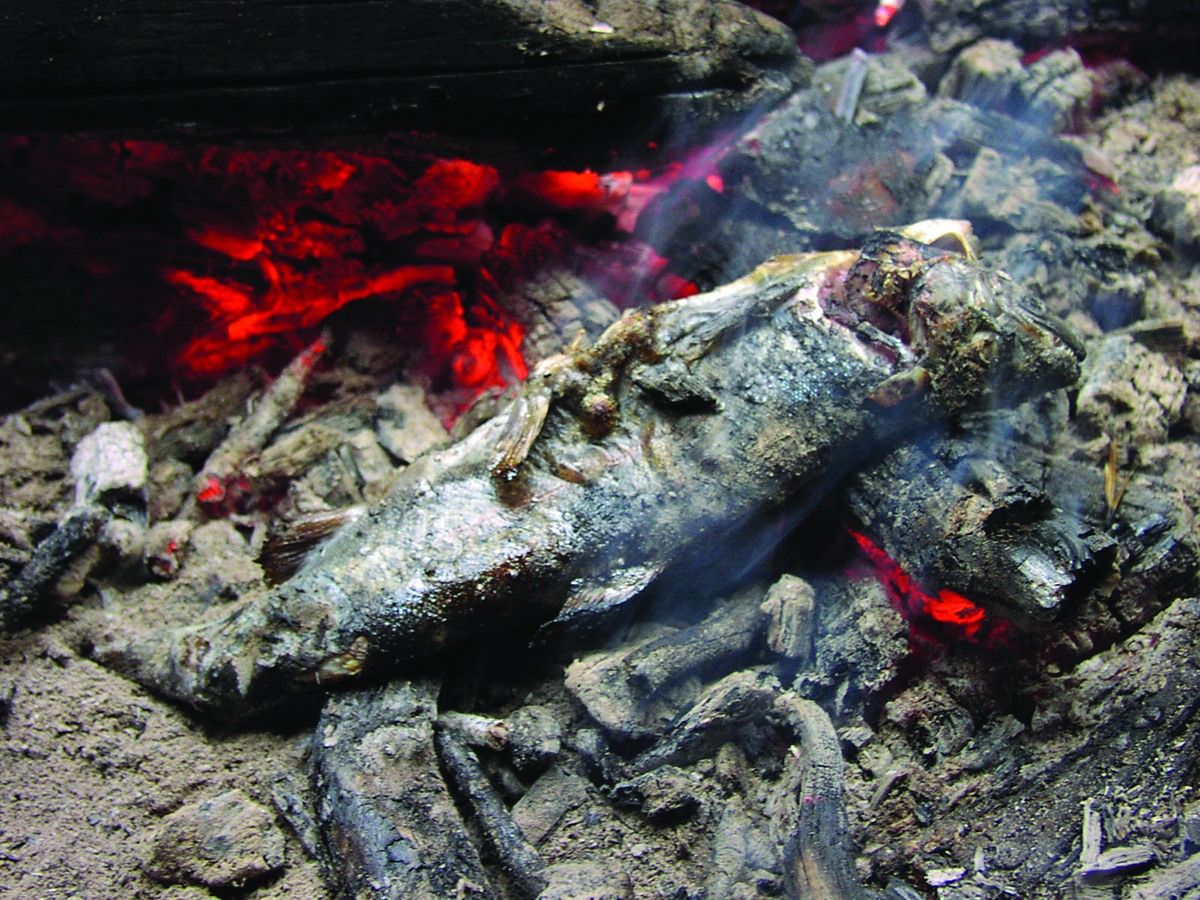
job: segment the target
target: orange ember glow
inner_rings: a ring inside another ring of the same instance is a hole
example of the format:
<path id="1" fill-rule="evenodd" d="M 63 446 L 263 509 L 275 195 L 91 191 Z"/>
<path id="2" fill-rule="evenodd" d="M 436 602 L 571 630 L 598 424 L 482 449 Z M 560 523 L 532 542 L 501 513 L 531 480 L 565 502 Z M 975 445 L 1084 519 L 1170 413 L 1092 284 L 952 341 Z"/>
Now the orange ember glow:
<path id="1" fill-rule="evenodd" d="M 0 259 L 62 260 L 60 267 L 104 296 L 133 291 L 164 356 L 138 363 L 184 385 L 210 381 L 267 353 L 264 362 L 276 365 L 306 343 L 328 315 L 363 300 L 374 310 L 394 309 L 398 343 L 418 358 L 418 373 L 437 395 L 444 420 L 451 422 L 482 390 L 507 387 L 525 377 L 524 328 L 502 299 L 514 295 L 547 264 L 564 262 L 622 307 L 692 294 L 697 287 L 672 273 L 669 264 L 633 234 L 646 231 L 643 215 L 654 200 L 682 179 L 705 180 L 717 191 L 720 145 L 658 171 L 505 171 L 496 165 L 433 154 L 419 135 L 377 143 L 372 151 L 291 148 L 235 144 L 208 146 L 180 141 L 115 141 L 92 137 L 40 136 L 0 138 Z"/>
<path id="2" fill-rule="evenodd" d="M 188 237 L 214 255 L 164 270 L 167 283 L 177 286 L 207 311 L 211 328 L 194 336 L 180 354 L 180 361 L 190 374 L 212 377 L 246 362 L 274 338 L 312 327 L 346 304 L 366 298 L 400 299 L 418 289 L 455 290 L 464 279 L 457 266 L 476 263 L 491 243 L 491 232 L 480 220 L 482 207 L 501 183 L 496 169 L 464 160 L 431 159 L 409 169 L 397 161 L 365 154 L 212 148 L 196 158 L 181 149 L 157 144 L 153 159 L 170 158 L 215 188 L 216 221 L 200 221 L 187 229 Z M 486 354 L 467 367 L 471 378 L 459 386 L 486 387 L 506 383 L 493 350 L 499 347 L 507 360 L 523 336 L 514 322 L 500 323 L 507 343 L 470 337 L 461 304 L 452 307 L 460 320 L 438 333 L 452 337 L 452 345 L 435 349 L 442 359 L 469 353 Z M 372 253 L 368 246 L 374 242 L 382 249 Z M 450 377 L 464 370 L 457 365 Z"/>
<path id="3" fill-rule="evenodd" d="M 864 535 L 850 529 L 850 533 L 873 565 L 874 573 L 886 590 L 892 602 L 908 615 L 929 618 L 940 623 L 960 628 L 965 637 L 976 637 L 985 619 L 984 610 L 954 591 L 942 590 L 935 596 L 924 591 L 899 564 L 881 548 Z"/>
<path id="4" fill-rule="evenodd" d="M 904 4 L 904 0 L 882 0 L 876 7 L 874 14 L 874 20 L 876 25 L 880 28 L 885 28 Z"/>

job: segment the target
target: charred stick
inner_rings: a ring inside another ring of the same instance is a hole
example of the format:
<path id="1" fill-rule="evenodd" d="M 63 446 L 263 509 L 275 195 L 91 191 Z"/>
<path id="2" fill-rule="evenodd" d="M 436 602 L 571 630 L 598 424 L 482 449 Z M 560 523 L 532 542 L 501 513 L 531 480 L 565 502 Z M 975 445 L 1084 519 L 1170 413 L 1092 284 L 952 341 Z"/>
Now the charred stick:
<path id="1" fill-rule="evenodd" d="M 306 386 L 314 366 L 331 342 L 330 332 L 326 329 L 317 340 L 297 356 L 261 395 L 253 411 L 232 428 L 220 445 L 215 449 L 194 481 L 193 492 L 184 509 L 184 516 L 194 513 L 197 503 L 209 507 L 217 506 L 225 500 L 230 485 L 245 462 L 255 453 L 263 448 L 268 440 L 290 415 Z"/>
<path id="2" fill-rule="evenodd" d="M 868 57 L 860 48 L 855 48 L 852 52 L 842 89 L 834 113 L 838 118 L 847 123 L 853 122 L 866 79 L 868 71 Z"/>
<path id="3" fill-rule="evenodd" d="M 87 377 L 89 382 L 101 392 L 114 412 L 126 421 L 138 422 L 145 418 L 145 413 L 141 410 L 129 403 L 111 370 L 105 367 L 100 367 L 89 372 Z"/>
<path id="4" fill-rule="evenodd" d="M 933 47 L 939 51 L 962 46 L 983 36 L 1010 39 L 1025 46 L 1058 45 L 1074 41 L 1079 46 L 1092 46 L 1101 38 L 1119 39 L 1127 45 L 1131 42 L 1158 55 L 1187 54 L 1193 49 L 1200 28 L 1197 24 L 1200 6 L 1195 0 L 1152 0 L 1134 4 L 1116 0 L 1000 0 L 986 3 L 922 5 L 926 33 Z"/>
<path id="5" fill-rule="evenodd" d="M 779 691 L 779 683 L 769 673 L 746 670 L 725 677 L 707 689 L 693 706 L 675 723 L 671 732 L 664 740 L 640 755 L 629 766 L 632 775 L 643 774 L 664 765 L 686 766 L 702 758 L 713 755 L 720 746 L 730 740 L 744 726 L 761 718 L 771 706 Z"/>
<path id="6" fill-rule="evenodd" d="M 111 512 L 97 505 L 89 505 L 75 509 L 69 513 L 52 534 L 39 544 L 30 560 L 13 581 L 0 592 L 0 628 L 10 629 L 32 612 L 40 595 L 50 587 L 64 573 L 75 558 L 95 542 L 111 518 Z"/>
<path id="7" fill-rule="evenodd" d="M 103 544 L 124 562 L 140 560 L 143 540 L 147 462 L 142 432 L 129 422 L 104 422 L 78 442 L 72 457 L 70 469 L 75 486 L 75 504 L 58 526 L 36 549 L 20 573 L 0 594 L 0 627 L 9 628 L 31 612 L 39 596 L 65 575 L 75 560 L 95 544 Z"/>
<path id="8" fill-rule="evenodd" d="M 485 839 L 499 860 L 506 874 L 525 898 L 535 898 L 545 889 L 547 882 L 543 873 L 545 863 L 516 825 L 503 801 L 492 786 L 474 754 L 455 730 L 440 723 L 436 735 L 437 748 L 444 766 L 461 795 L 467 799 L 482 829 Z"/>
<path id="9" fill-rule="evenodd" d="M 229 422 L 245 410 L 250 397 L 263 388 L 266 377 L 260 368 L 250 367 L 224 379 L 198 398 L 178 405 L 147 418 L 141 424 L 145 433 L 148 452 L 151 458 L 157 461 L 171 459 L 207 458 L 226 436 Z"/>
<path id="10" fill-rule="evenodd" d="M 652 698 L 666 687 L 685 678 L 722 667 L 721 672 L 734 669 L 738 658 L 745 659 L 759 643 L 767 617 L 755 604 L 733 601 L 720 606 L 707 618 L 697 625 L 614 651 L 598 651 L 587 655 L 568 666 L 567 688 L 609 733 L 625 737 L 647 736 L 641 722 Z"/>
<path id="11" fill-rule="evenodd" d="M 437 722 L 439 729 L 449 731 L 455 734 L 467 745 L 486 748 L 498 752 L 508 745 L 510 736 L 510 726 L 506 721 L 476 714 L 448 712 L 439 716 Z"/>
<path id="12" fill-rule="evenodd" d="M 828 715 L 815 703 L 789 693 L 779 697 L 776 706 L 800 741 L 786 766 L 785 777 L 792 789 L 777 808 L 773 823 L 782 842 L 790 897 L 821 897 L 825 900 L 867 900 L 869 895 L 859 880 L 849 849 L 851 844 L 844 804 L 844 767 L 838 736 Z"/>
<path id="13" fill-rule="evenodd" d="M 485 900 L 496 897 L 474 843 L 463 822 L 432 753 L 438 683 L 432 679 L 396 682 L 376 689 L 346 693 L 326 703 L 312 743 L 311 782 L 324 862 L 337 893 L 358 898 L 475 897 Z"/>

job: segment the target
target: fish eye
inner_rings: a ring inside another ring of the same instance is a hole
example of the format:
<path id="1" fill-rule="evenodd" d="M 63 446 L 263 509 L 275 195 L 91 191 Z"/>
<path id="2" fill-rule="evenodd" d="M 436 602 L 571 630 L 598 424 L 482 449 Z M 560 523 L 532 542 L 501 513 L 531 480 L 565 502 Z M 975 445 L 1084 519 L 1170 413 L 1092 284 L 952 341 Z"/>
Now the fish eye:
<path id="1" fill-rule="evenodd" d="M 982 331 L 974 334 L 970 340 L 971 355 L 989 364 L 995 360 L 999 351 L 999 343 L 995 334 L 989 331 Z"/>

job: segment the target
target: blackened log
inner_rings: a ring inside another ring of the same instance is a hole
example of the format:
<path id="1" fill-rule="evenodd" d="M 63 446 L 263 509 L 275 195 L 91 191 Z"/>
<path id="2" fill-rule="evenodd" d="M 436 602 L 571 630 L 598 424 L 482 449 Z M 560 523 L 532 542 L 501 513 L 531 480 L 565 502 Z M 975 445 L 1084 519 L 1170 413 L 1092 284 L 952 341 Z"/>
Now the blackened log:
<path id="1" fill-rule="evenodd" d="M 533 128 L 564 130 L 563 117 L 626 134 L 663 116 L 678 124 L 734 114 L 786 95 L 801 71 L 794 39 L 787 27 L 731 0 L 680 0 L 651 4 L 563 1 L 533 4 L 511 0 L 352 0 L 340 3 L 220 0 L 65 0 L 50 6 L 10 5 L 0 20 L 0 107 L 8 130 L 183 127 L 247 130 L 358 130 L 382 127 L 450 127 L 460 133 L 475 126 L 518 134 Z"/>
<path id="2" fill-rule="evenodd" d="M 980 602 L 999 601 L 1006 615 L 1044 620 L 1055 617 L 1110 572 L 1115 555 L 1115 542 L 1099 529 L 1054 504 L 1042 489 L 1018 476 L 992 457 L 993 440 L 985 434 L 962 440 L 945 438 L 901 449 L 850 477 L 843 492 L 847 507 L 892 556 L 928 590 L 950 588 Z"/>

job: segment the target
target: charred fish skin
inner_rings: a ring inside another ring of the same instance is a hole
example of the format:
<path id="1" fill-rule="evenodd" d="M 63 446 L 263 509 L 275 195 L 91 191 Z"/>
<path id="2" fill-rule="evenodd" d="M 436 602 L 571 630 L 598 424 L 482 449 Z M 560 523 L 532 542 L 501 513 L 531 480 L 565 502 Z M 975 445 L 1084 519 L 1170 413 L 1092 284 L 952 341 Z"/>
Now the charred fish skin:
<path id="1" fill-rule="evenodd" d="M 510 412 L 484 424 L 460 443 L 410 465 L 384 502 L 336 536 L 318 561 L 280 587 L 248 598 L 234 614 L 211 624 L 163 630 L 101 648 L 99 658 L 162 694 L 230 719 L 274 705 L 287 695 L 393 671 L 518 620 L 531 624 L 624 599 L 640 591 L 678 554 L 707 542 L 713 546 L 750 516 L 797 497 L 814 504 L 837 474 L 927 422 L 994 402 L 1014 402 L 1077 376 L 1079 355 L 1065 330 L 1031 297 L 971 261 L 896 233 L 882 233 L 861 250 L 775 259 L 737 282 L 705 294 L 629 313 L 590 348 L 572 348 L 534 377 Z M 901 381 L 911 387 L 894 394 L 884 389 Z"/>

